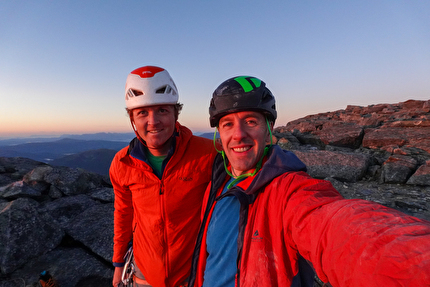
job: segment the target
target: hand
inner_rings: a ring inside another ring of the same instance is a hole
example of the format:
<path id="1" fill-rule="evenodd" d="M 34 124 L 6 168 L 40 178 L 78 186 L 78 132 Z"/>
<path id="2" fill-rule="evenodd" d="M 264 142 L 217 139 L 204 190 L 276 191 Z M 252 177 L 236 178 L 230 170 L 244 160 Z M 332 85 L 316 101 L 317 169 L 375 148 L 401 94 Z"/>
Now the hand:
<path id="1" fill-rule="evenodd" d="M 123 272 L 124 267 L 115 267 L 115 269 L 112 283 L 114 287 L 118 287 L 118 284 L 121 283 L 122 272 Z"/>

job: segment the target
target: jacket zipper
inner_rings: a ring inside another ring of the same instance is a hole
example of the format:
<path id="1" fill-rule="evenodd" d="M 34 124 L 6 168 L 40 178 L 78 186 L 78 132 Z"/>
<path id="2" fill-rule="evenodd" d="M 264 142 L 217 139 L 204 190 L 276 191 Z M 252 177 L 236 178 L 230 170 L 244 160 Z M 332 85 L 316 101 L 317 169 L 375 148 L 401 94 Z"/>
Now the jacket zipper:
<path id="1" fill-rule="evenodd" d="M 165 278 L 169 278 L 169 251 L 167 247 L 168 245 L 167 226 L 166 219 L 167 221 L 165 206 L 165 198 L 164 194 L 165 194 L 163 182 L 161 179 L 160 184 L 160 193 L 159 191 L 160 199 L 160 208 L 162 216 L 163 228 L 164 240 L 164 244 L 163 248 L 165 249 Z"/>

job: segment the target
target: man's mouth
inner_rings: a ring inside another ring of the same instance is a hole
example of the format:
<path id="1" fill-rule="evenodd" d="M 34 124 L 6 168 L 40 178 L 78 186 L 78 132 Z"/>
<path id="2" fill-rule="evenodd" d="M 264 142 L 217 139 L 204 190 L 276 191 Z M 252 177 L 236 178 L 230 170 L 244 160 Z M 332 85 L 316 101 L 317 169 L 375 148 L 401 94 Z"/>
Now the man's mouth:
<path id="1" fill-rule="evenodd" d="M 232 148 L 233 151 L 239 153 L 245 152 L 249 150 L 251 148 L 250 146 L 246 146 L 244 147 L 240 147 Z"/>
<path id="2" fill-rule="evenodd" d="M 150 130 L 152 131 L 148 131 L 148 133 L 153 134 L 155 134 L 160 132 L 163 130 Z"/>

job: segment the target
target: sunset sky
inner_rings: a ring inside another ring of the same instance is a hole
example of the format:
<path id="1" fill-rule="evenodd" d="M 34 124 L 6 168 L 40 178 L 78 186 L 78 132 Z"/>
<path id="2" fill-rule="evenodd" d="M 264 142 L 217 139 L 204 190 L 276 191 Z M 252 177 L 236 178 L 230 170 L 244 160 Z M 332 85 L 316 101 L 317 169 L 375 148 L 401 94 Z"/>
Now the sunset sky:
<path id="1" fill-rule="evenodd" d="M 131 132 L 130 125 L 124 109 L 124 91 L 126 76 L 135 68 L 146 65 L 160 66 L 168 70 L 178 87 L 180 100 L 185 105 L 179 120 L 195 132 L 209 131 L 208 106 L 212 92 L 221 82 L 233 76 L 248 75 L 257 77 L 264 81 L 276 97 L 278 113 L 277 126 L 306 115 L 343 109 L 348 105 L 366 106 L 381 103 L 398 103 L 409 99 L 430 100 L 430 1 L 320 1 L 203 0 L 165 1 L 91 1 L 0 1 L 0 138 L 35 135 L 41 136 L 103 132 Z"/>

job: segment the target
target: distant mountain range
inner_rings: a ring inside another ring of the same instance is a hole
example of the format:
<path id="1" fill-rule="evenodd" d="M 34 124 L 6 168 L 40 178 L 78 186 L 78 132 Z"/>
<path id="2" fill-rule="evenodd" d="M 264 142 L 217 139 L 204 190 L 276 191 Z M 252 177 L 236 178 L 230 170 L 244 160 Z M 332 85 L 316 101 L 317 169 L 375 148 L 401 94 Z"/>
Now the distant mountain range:
<path id="1" fill-rule="evenodd" d="M 77 135 L 71 134 L 67 134 L 56 137 L 42 137 L 34 136 L 30 137 L 20 138 L 0 139 L 0 147 L 3 146 L 15 145 L 27 143 L 36 143 L 51 142 L 63 139 L 89 140 L 115 141 L 129 142 L 136 136 L 133 132 L 128 133 L 103 133 L 83 134 Z"/>
<path id="2" fill-rule="evenodd" d="M 55 138 L 32 137 L 28 138 L 20 138 L 0 140 L 0 157 L 23 157 L 58 166 L 64 166 L 83 169 L 105 175 L 108 175 L 109 166 L 116 152 L 127 145 L 135 137 L 135 133 L 98 133 L 94 134 L 72 135 L 65 135 Z M 204 133 L 199 136 L 211 139 L 213 138 L 213 133 Z"/>
<path id="3" fill-rule="evenodd" d="M 90 150 L 71 155 L 66 156 L 53 160 L 50 164 L 54 166 L 65 166 L 75 168 L 82 168 L 89 171 L 104 175 L 108 175 L 111 162 L 118 150 L 106 149 L 97 149 L 95 150 Z"/>
<path id="4" fill-rule="evenodd" d="M 29 143 L 5 146 L 0 146 L 0 156 L 7 157 L 25 157 L 44 162 L 49 162 L 53 160 L 67 155 L 79 153 L 85 151 L 104 148 L 107 149 L 118 150 L 127 145 L 127 142 L 115 141 L 93 140 L 79 140 L 66 138 L 49 142 L 45 142 Z"/>

